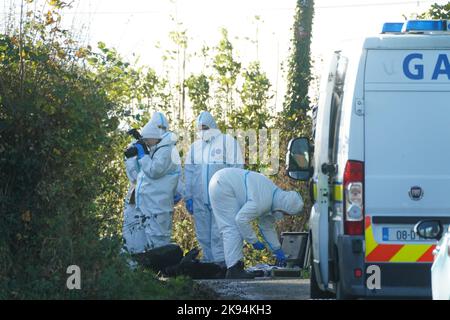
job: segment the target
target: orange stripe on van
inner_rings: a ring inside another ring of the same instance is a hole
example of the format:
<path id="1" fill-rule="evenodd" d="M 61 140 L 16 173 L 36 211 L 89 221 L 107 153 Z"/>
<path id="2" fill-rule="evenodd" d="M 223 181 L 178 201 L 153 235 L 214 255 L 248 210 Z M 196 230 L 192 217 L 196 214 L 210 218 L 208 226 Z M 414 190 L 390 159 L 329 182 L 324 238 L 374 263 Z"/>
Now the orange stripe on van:
<path id="1" fill-rule="evenodd" d="M 433 252 L 436 247 L 437 246 L 433 245 L 416 261 L 421 262 L 433 262 L 434 259 Z"/>
<path id="2" fill-rule="evenodd" d="M 380 262 L 403 263 L 409 263 L 413 262 L 426 263 L 433 261 L 433 251 L 436 245 L 418 244 L 378 244 L 373 233 L 373 229 L 370 216 L 365 216 L 365 234 L 366 250 L 365 254 L 366 258 L 366 262 Z"/>
<path id="3" fill-rule="evenodd" d="M 366 261 L 371 262 L 389 262 L 391 259 L 393 257 L 402 249 L 404 245 L 379 245 L 367 256 L 366 257 Z"/>

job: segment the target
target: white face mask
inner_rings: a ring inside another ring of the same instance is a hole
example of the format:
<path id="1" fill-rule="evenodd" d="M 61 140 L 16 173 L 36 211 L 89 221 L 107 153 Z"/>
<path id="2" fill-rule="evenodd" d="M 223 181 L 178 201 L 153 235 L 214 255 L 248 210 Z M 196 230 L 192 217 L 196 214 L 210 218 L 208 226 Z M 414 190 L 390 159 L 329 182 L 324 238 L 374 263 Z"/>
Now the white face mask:
<path id="1" fill-rule="evenodd" d="M 197 135 L 199 139 L 201 139 L 206 142 L 210 141 L 214 134 L 213 130 L 209 129 L 207 130 L 201 130 L 197 132 Z"/>

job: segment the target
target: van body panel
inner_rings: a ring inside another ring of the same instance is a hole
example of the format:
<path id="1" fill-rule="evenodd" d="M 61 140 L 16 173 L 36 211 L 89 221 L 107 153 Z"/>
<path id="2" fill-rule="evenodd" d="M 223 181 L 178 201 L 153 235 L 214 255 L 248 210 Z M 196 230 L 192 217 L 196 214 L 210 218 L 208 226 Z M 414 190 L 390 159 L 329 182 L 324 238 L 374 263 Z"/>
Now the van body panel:
<path id="1" fill-rule="evenodd" d="M 450 148 L 438 148 L 438 146 L 450 145 L 450 103 L 450 64 L 447 77 L 447 65 L 444 57 L 450 57 L 450 50 L 368 50 L 367 65 L 365 76 L 365 198 L 366 219 L 385 216 L 426 218 L 450 216 L 450 199 L 447 195 L 450 185 L 450 167 L 447 162 L 450 157 Z M 366 262 L 414 263 L 428 263 L 432 261 L 433 241 L 418 238 L 413 231 L 414 224 L 401 222 L 373 223 L 366 223 Z M 417 79 L 411 79 L 412 72 L 416 72 Z"/>

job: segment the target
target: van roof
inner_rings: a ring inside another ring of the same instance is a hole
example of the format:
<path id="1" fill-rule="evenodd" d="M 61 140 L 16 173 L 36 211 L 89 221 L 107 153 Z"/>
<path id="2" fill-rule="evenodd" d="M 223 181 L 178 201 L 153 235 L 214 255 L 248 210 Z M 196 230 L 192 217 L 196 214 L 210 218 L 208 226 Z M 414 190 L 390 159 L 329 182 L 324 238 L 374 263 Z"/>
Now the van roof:
<path id="1" fill-rule="evenodd" d="M 447 33 L 423 34 L 396 34 L 382 35 L 366 38 L 364 42 L 364 49 L 450 49 L 450 33 L 446 32 Z"/>

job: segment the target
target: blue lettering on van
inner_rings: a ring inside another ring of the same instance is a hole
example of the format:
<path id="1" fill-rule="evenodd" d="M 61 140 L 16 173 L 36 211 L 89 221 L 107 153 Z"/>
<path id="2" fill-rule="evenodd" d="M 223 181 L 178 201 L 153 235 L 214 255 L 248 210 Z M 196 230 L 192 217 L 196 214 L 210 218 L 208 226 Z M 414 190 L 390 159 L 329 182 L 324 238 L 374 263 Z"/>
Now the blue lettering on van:
<path id="1" fill-rule="evenodd" d="M 410 68 L 411 63 L 413 59 L 418 59 L 422 60 L 423 59 L 423 55 L 419 53 L 413 53 L 406 56 L 403 62 L 403 69 L 404 73 L 409 79 L 416 80 L 422 80 L 424 77 L 424 68 L 423 64 L 415 64 L 414 66 L 414 70 L 415 68 L 416 72 L 412 72 Z"/>
<path id="2" fill-rule="evenodd" d="M 413 80 L 424 80 L 424 65 L 422 62 L 423 58 L 423 54 L 417 53 L 411 53 L 404 58 L 403 65 L 403 71 L 406 77 Z M 450 80 L 450 65 L 449 56 L 446 54 L 439 54 L 437 58 L 431 80 L 438 80 L 440 76 L 447 76 L 447 79 Z"/>
<path id="3" fill-rule="evenodd" d="M 440 75 L 447 75 L 447 77 L 450 81 L 450 63 L 447 55 L 445 54 L 440 54 L 438 57 L 435 68 L 433 73 L 432 80 L 437 80 Z"/>

